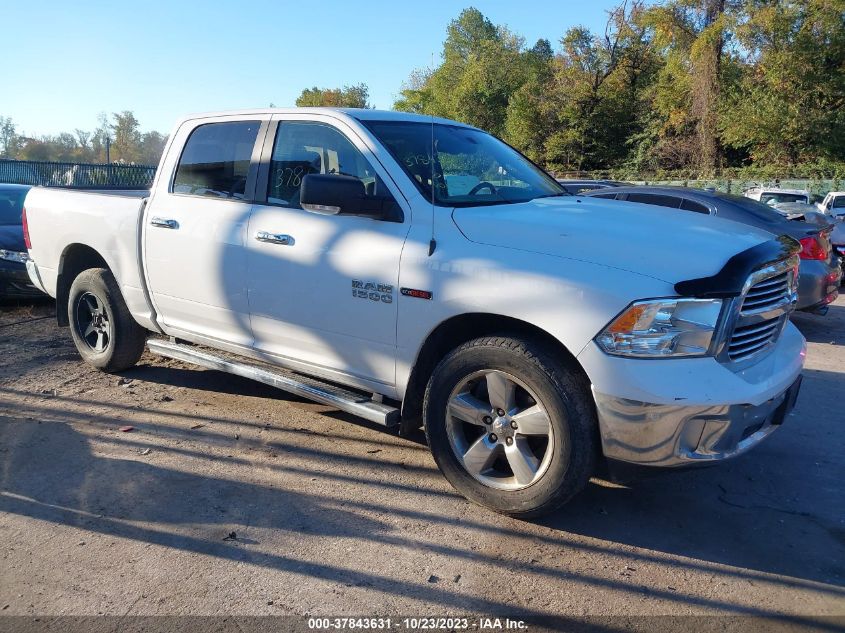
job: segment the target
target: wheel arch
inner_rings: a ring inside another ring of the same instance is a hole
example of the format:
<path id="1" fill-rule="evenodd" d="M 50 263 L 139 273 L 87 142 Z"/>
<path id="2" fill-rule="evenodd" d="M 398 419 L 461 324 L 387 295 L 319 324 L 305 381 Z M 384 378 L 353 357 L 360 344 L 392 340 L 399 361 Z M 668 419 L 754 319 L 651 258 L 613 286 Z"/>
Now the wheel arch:
<path id="1" fill-rule="evenodd" d="M 59 263 L 56 291 L 56 313 L 58 324 L 63 327 L 69 325 L 67 306 L 70 288 L 75 278 L 85 270 L 93 268 L 104 268 L 111 271 L 111 268 L 103 256 L 95 249 L 85 244 L 75 243 L 67 246 L 62 253 Z"/>
<path id="2" fill-rule="evenodd" d="M 422 423 L 422 405 L 426 386 L 437 364 L 449 352 L 467 341 L 484 336 L 498 335 L 503 336 L 516 336 L 541 341 L 553 354 L 569 361 L 572 366 L 579 368 L 585 380 L 589 381 L 583 369 L 573 354 L 562 342 L 547 331 L 533 324 L 513 317 L 490 313 L 467 313 L 451 317 L 437 325 L 428 335 L 418 352 L 406 386 L 401 411 L 402 415 L 401 432 L 408 433 L 420 427 Z"/>

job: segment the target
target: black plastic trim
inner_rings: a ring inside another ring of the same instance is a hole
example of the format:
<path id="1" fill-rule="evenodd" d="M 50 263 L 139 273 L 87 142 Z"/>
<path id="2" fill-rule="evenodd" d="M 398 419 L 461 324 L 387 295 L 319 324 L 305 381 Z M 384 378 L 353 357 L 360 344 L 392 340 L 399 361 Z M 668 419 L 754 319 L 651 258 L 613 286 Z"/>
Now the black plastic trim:
<path id="1" fill-rule="evenodd" d="M 681 296 L 704 298 L 726 298 L 739 296 L 742 292 L 745 283 L 752 272 L 773 263 L 800 253 L 801 247 L 798 241 L 786 235 L 781 235 L 775 239 L 757 245 L 739 253 L 730 258 L 719 272 L 712 276 L 677 282 L 674 287 L 677 293 Z"/>

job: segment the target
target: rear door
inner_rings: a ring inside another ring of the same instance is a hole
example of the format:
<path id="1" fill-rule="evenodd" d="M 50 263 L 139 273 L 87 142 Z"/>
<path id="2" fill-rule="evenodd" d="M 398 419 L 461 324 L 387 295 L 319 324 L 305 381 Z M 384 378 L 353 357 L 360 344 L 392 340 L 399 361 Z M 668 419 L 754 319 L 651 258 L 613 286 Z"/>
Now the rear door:
<path id="1" fill-rule="evenodd" d="M 170 334 L 188 333 L 241 345 L 251 345 L 253 336 L 250 330 L 245 278 L 247 270 L 245 240 L 257 172 L 257 156 L 269 116 L 221 117 L 186 122 L 178 131 L 171 147 L 183 149 L 180 154 L 167 157 L 162 174 L 170 174 L 169 181 L 158 182 L 144 220 L 143 235 L 147 282 L 160 322 Z"/>
<path id="2" fill-rule="evenodd" d="M 395 356 L 399 261 L 410 224 L 410 208 L 363 138 L 352 127 L 334 118 L 290 114 L 274 117 L 265 146 L 254 211 L 250 219 L 247 243 L 248 261 L 248 294 L 255 347 L 295 368 L 329 377 L 342 375 L 345 379 L 388 392 L 395 384 Z M 302 179 L 307 174 L 346 174 L 362 179 L 367 195 L 390 196 L 402 210 L 403 221 L 393 222 L 346 215 L 323 215 L 303 210 L 298 200 Z"/>

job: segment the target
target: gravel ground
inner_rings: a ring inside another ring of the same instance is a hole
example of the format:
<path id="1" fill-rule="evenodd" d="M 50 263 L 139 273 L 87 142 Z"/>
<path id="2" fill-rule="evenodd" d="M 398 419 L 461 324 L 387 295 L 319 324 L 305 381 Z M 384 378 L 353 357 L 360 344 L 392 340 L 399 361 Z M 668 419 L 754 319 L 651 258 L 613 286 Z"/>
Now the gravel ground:
<path id="1" fill-rule="evenodd" d="M 790 615 L 794 624 L 809 624 L 814 616 L 845 615 L 845 415 L 841 406 L 845 375 L 845 301 L 841 297 L 826 317 L 798 315 L 794 320 L 810 342 L 805 379 L 797 407 L 781 430 L 748 455 L 713 468 L 672 473 L 621 486 L 597 480 L 561 512 L 537 522 L 505 518 L 466 502 L 440 476 L 421 436 L 405 439 L 324 406 L 305 402 L 263 385 L 146 354 L 138 367 L 119 376 L 102 374 L 80 362 L 67 332 L 55 325 L 49 304 L 0 309 L 0 614 L 14 615 L 482 614 L 531 618 L 672 614 Z"/>

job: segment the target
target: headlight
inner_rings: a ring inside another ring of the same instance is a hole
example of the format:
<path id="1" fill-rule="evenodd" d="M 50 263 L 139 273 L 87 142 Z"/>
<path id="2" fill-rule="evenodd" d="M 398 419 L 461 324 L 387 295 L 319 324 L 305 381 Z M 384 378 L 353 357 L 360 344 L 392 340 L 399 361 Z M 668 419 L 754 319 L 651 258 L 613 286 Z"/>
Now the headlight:
<path id="1" fill-rule="evenodd" d="M 636 357 L 659 358 L 689 356 L 704 356 L 709 353 L 714 334 L 717 329 L 722 306 L 722 300 L 698 299 L 658 299 L 634 302 L 612 321 L 595 339 L 598 344 L 605 352 L 615 355 Z"/>
<path id="2" fill-rule="evenodd" d="M 0 259 L 21 263 L 25 263 L 30 259 L 27 252 L 20 252 L 0 249 Z"/>

